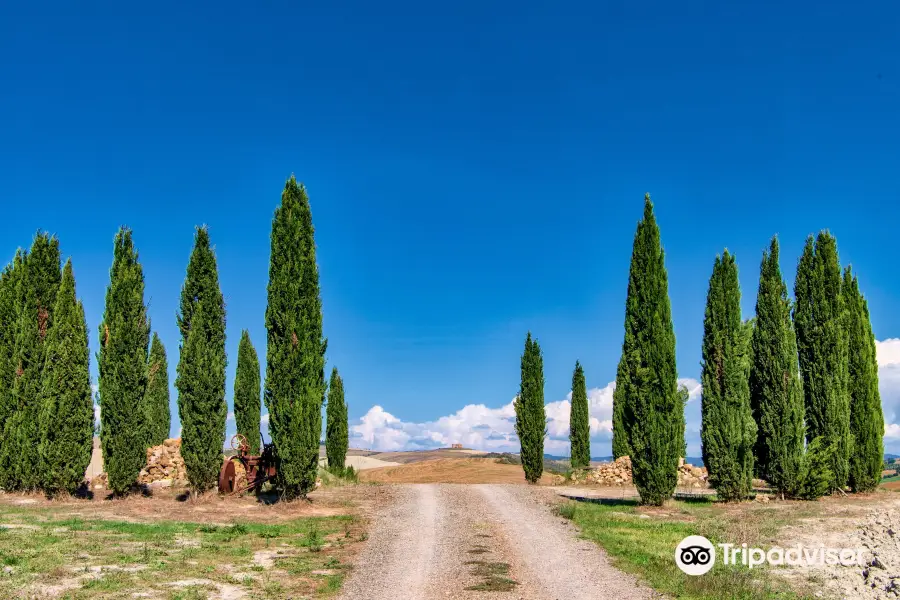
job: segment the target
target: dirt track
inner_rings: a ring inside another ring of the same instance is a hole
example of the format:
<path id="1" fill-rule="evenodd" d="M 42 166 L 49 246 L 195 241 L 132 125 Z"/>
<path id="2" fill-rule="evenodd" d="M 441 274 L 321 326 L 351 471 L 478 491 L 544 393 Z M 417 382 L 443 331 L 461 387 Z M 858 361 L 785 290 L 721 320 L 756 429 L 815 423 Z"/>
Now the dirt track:
<path id="1" fill-rule="evenodd" d="M 525 484 L 524 473 L 520 465 L 499 463 L 496 459 L 478 458 L 441 458 L 394 466 L 370 469 L 360 473 L 360 481 L 403 484 L 417 483 L 450 483 L 459 484 L 516 483 Z M 545 473 L 540 482 L 547 484 L 562 478 Z"/>
<path id="2" fill-rule="evenodd" d="M 349 600 L 384 600 L 398 598 L 409 600 L 441 598 L 466 599 L 486 597 L 483 590 L 491 590 L 490 598 L 498 600 L 526 599 L 625 600 L 654 597 L 651 591 L 636 584 L 634 579 L 613 568 L 596 544 L 578 539 L 573 526 L 551 512 L 546 490 L 518 485 L 482 485 L 421 484 L 391 486 L 392 501 L 385 504 L 378 514 L 366 546 L 356 562 L 353 574 L 345 584 L 342 598 Z"/>

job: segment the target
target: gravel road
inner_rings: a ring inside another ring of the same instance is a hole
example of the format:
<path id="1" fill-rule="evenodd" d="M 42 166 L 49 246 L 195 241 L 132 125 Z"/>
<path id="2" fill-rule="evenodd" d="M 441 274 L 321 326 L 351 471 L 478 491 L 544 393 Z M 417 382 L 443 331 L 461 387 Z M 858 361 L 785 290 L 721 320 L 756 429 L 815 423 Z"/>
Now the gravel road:
<path id="1" fill-rule="evenodd" d="M 546 491 L 521 485 L 412 484 L 391 486 L 392 500 L 379 510 L 365 549 L 360 554 L 352 575 L 345 584 L 342 597 L 347 600 L 430 600 L 438 598 L 461 599 L 528 600 L 633 600 L 657 597 L 653 593 L 610 565 L 601 549 L 591 542 L 578 539 L 575 527 L 551 512 Z"/>

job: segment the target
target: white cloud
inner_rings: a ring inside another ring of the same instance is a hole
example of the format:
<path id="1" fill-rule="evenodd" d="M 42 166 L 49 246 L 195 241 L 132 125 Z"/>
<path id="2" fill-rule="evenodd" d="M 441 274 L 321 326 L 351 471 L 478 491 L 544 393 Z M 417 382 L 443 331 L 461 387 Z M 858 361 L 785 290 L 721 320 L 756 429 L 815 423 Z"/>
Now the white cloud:
<path id="1" fill-rule="evenodd" d="M 235 414 L 233 411 L 229 411 L 226 418 L 226 422 L 234 422 L 235 420 Z"/>
<path id="2" fill-rule="evenodd" d="M 883 341 L 876 341 L 876 355 L 879 368 L 890 366 L 900 366 L 900 338 L 890 338 Z"/>
<path id="3" fill-rule="evenodd" d="M 885 429 L 885 440 L 900 440 L 900 425 L 892 423 L 888 425 L 886 422 Z"/>
<path id="4" fill-rule="evenodd" d="M 511 401 L 495 409 L 482 404 L 465 406 L 453 414 L 431 421 L 417 423 L 404 421 L 377 405 L 372 407 L 357 423 L 351 426 L 351 442 L 353 446 L 378 450 L 408 450 L 446 447 L 458 442 L 469 448 L 500 451 L 518 451 L 518 441 L 514 431 L 514 409 Z M 885 417 L 885 442 L 888 451 L 900 452 L 900 337 L 876 342 L 880 393 Z M 611 382 L 601 388 L 593 388 L 588 391 L 591 438 L 593 443 L 592 455 L 609 455 L 612 429 L 612 400 L 615 383 Z M 564 398 L 548 403 L 545 408 L 548 434 L 545 443 L 545 451 L 550 454 L 567 455 L 569 450 L 568 436 L 571 393 Z M 689 389 L 689 401 L 686 410 L 686 432 L 689 456 L 699 455 L 700 408 L 701 384 L 694 378 L 682 378 L 677 381 Z"/>
<path id="5" fill-rule="evenodd" d="M 878 365 L 879 388 L 885 420 L 885 434 L 886 450 L 896 452 L 900 451 L 900 404 L 900 338 L 891 338 L 883 341 L 876 341 L 876 354 Z"/>
<path id="6" fill-rule="evenodd" d="M 383 451 L 429 449 L 449 446 L 457 442 L 472 449 L 503 451 L 518 451 L 519 443 L 514 431 L 515 414 L 512 400 L 499 408 L 490 408 L 483 404 L 467 405 L 453 414 L 431 421 L 419 423 L 402 421 L 379 405 L 374 406 L 355 424 L 350 427 L 352 446 Z M 593 455 L 608 454 L 612 431 L 612 405 L 615 383 L 611 382 L 604 387 L 588 389 L 589 412 L 591 439 L 597 443 Z M 571 392 L 565 398 L 545 405 L 548 435 L 545 441 L 545 453 L 564 455 L 569 452 L 569 422 Z M 688 386 L 692 400 L 699 396 L 699 382 L 693 379 L 680 379 L 678 383 Z"/>
<path id="7" fill-rule="evenodd" d="M 690 403 L 700 398 L 702 390 L 701 384 L 698 380 L 691 378 L 683 378 L 678 380 L 678 384 L 684 386 L 688 389 L 689 395 L 688 402 Z"/>
<path id="8" fill-rule="evenodd" d="M 510 402 L 503 407 L 491 409 L 482 404 L 465 406 L 455 413 L 432 422 L 416 423 L 402 421 L 378 405 L 374 406 L 360 419 L 359 423 L 351 427 L 351 439 L 354 446 L 382 450 L 425 449 L 449 446 L 454 443 L 461 443 L 467 447 L 483 449 L 507 449 L 518 445 L 514 432 L 514 405 Z"/>

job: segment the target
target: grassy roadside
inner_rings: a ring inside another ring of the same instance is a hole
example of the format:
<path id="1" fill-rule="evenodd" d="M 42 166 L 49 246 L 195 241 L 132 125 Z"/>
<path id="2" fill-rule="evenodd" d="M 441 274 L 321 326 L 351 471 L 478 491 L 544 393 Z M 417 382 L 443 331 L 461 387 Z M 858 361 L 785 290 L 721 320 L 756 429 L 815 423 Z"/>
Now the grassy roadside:
<path id="1" fill-rule="evenodd" d="M 149 593 L 149 597 L 173 600 L 200 600 L 229 591 L 245 593 L 247 598 L 266 598 L 329 597 L 339 589 L 348 568 L 345 558 L 353 546 L 366 536 L 356 516 L 304 517 L 276 524 L 241 522 L 224 525 L 171 521 L 143 523 L 74 517 L 56 514 L 52 509 L 4 506 L 0 522 L 0 598 L 54 597 L 72 600 L 91 598 L 132 598 L 135 592 Z"/>
<path id="2" fill-rule="evenodd" d="M 804 593 L 791 590 L 786 582 L 766 568 L 749 569 L 718 564 L 708 573 L 694 578 L 680 571 L 674 561 L 674 551 L 679 542 L 688 535 L 702 535 L 714 542 L 745 543 L 767 547 L 773 544 L 778 530 L 792 520 L 816 513 L 815 503 L 795 504 L 776 510 L 749 504 L 727 506 L 707 500 L 689 502 L 675 501 L 660 509 L 639 507 L 632 503 L 613 505 L 591 504 L 571 501 L 559 506 L 560 514 L 573 520 L 581 530 L 584 537 L 593 540 L 605 549 L 615 566 L 626 572 L 636 575 L 656 590 L 674 597 L 695 600 L 760 600 L 813 598 L 812 590 Z"/>

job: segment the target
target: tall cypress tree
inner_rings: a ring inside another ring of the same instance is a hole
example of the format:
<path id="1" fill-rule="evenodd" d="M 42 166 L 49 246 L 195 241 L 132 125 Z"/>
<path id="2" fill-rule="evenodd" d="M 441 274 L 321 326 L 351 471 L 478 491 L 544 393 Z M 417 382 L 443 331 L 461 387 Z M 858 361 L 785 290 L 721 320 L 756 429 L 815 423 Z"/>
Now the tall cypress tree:
<path id="1" fill-rule="evenodd" d="M 571 467 L 575 469 L 588 467 L 590 463 L 590 433 L 589 410 L 585 378 L 582 366 L 577 360 L 573 374 L 570 419 Z"/>
<path id="2" fill-rule="evenodd" d="M 45 233 L 38 233 L 25 260 L 19 287 L 19 307 L 15 329 L 15 347 L 13 360 L 15 364 L 11 406 L 13 411 L 4 425 L 2 452 L 0 456 L 0 486 L 8 490 L 17 489 L 28 490 L 37 489 L 41 485 L 39 443 L 40 439 L 41 383 L 47 338 L 53 327 L 53 313 L 61 278 L 59 244 L 57 239 Z"/>
<path id="3" fill-rule="evenodd" d="M 219 284 L 216 260 L 206 226 L 196 229 L 194 245 L 189 261 L 177 321 L 183 337 L 181 352 L 177 369 L 176 387 L 179 393 L 178 403 L 182 432 L 181 452 L 191 487 L 196 493 L 205 491 L 215 486 L 222 461 L 222 450 L 225 439 L 227 404 L 225 398 L 226 376 L 225 328 L 226 324 L 225 303 Z"/>
<path id="4" fill-rule="evenodd" d="M 849 463 L 849 485 L 854 492 L 865 492 L 874 490 L 880 482 L 883 459 L 883 444 L 884 422 L 878 385 L 878 368 L 876 360 L 875 341 L 866 300 L 860 292 L 857 278 L 848 267 L 844 272 L 843 291 L 848 313 L 849 350 L 848 354 L 850 411 L 850 430 L 854 444 Z"/>
<path id="5" fill-rule="evenodd" d="M 326 411 L 326 450 L 328 466 L 343 469 L 345 465 L 348 442 L 348 410 L 345 401 L 343 383 L 336 367 L 334 367 L 331 374 Z"/>
<path id="6" fill-rule="evenodd" d="M 148 350 L 150 330 L 144 298 L 144 277 L 130 229 L 123 227 L 117 233 L 114 243 L 114 256 L 106 296 L 103 320 L 99 328 L 99 350 L 97 355 L 99 371 L 99 401 L 101 408 L 101 444 L 109 485 L 115 494 L 124 494 L 135 484 L 138 475 L 146 460 L 146 423 L 143 409 L 148 377 Z"/>
<path id="7" fill-rule="evenodd" d="M 764 251 L 760 267 L 759 285 L 757 294 L 755 331 L 752 340 L 752 363 L 750 373 L 751 404 L 758 429 L 755 451 L 757 475 L 768 481 L 780 493 L 794 493 L 799 483 L 800 470 L 804 449 L 804 401 L 798 370 L 796 338 L 791 320 L 791 305 L 779 264 L 779 246 L 777 238 L 773 237 L 768 251 Z"/>
<path id="8" fill-rule="evenodd" d="M 94 417 L 89 367 L 88 333 L 82 304 L 77 300 L 71 259 L 65 265 L 53 313 L 54 323 L 46 338 L 45 360 L 42 376 L 41 413 L 41 433 L 39 445 L 40 473 L 44 489 L 49 495 L 61 491 L 74 492 L 82 482 L 92 454 Z"/>
<path id="9" fill-rule="evenodd" d="M 145 396 L 144 403 L 149 441 L 148 446 L 154 446 L 162 444 L 169 435 L 171 423 L 170 397 L 167 354 L 164 346 L 155 331 L 152 337 L 149 357 L 147 390 Z"/>
<path id="10" fill-rule="evenodd" d="M 322 334 L 322 311 L 311 208 L 305 187 L 292 176 L 285 184 L 280 205 L 275 211 L 271 236 L 271 250 L 266 317 L 267 337 L 267 359 L 264 398 L 270 417 L 270 430 L 279 458 L 279 483 L 286 499 L 303 497 L 315 488 L 321 430 L 321 408 L 324 401 L 325 387 L 324 365 L 327 343 Z"/>
<path id="11" fill-rule="evenodd" d="M 546 420 L 544 404 L 544 382 L 542 356 L 539 344 L 528 332 L 521 361 L 521 375 L 520 390 L 514 404 L 516 418 L 515 429 L 521 445 L 521 460 L 526 479 L 530 483 L 536 483 L 541 477 L 543 470 L 543 444 L 546 433 Z"/>
<path id="12" fill-rule="evenodd" d="M 13 261 L 5 267 L 0 277 L 0 457 L 4 456 L 3 446 L 5 442 L 5 424 L 15 411 L 15 404 L 13 394 L 13 385 L 16 379 L 17 364 L 16 357 L 16 335 L 19 311 L 21 306 L 21 282 L 25 268 L 26 252 L 20 249 L 17 252 Z M 11 482 L 11 477 L 0 460 L 0 487 L 6 487 Z"/>
<path id="13" fill-rule="evenodd" d="M 682 397 L 678 390 L 675 356 L 675 343 L 663 250 L 650 196 L 646 194 L 643 216 L 635 235 L 630 269 L 625 315 L 625 332 L 620 367 L 617 374 L 616 387 L 631 456 L 634 482 L 644 503 L 658 505 L 671 496 L 677 483 L 678 459 L 683 447 L 684 414 Z"/>
<path id="14" fill-rule="evenodd" d="M 224 391 L 218 372 L 223 369 L 221 357 L 210 351 L 211 341 L 215 339 L 220 321 L 206 319 L 207 304 L 200 302 L 193 313 L 191 326 L 187 340 L 182 348 L 179 374 L 175 384 L 179 390 L 179 414 L 182 425 L 182 441 L 181 450 L 190 487 L 196 492 L 203 492 L 215 486 L 222 463 L 222 449 L 225 439 L 225 424 L 227 413 Z"/>
<path id="15" fill-rule="evenodd" d="M 237 433 L 245 436 L 250 446 L 251 453 L 256 454 L 260 451 L 261 392 L 260 369 L 258 357 L 247 330 L 243 330 L 239 345 L 234 390 L 234 409 Z"/>
<path id="16" fill-rule="evenodd" d="M 626 370 L 628 366 L 623 353 L 617 366 L 616 383 L 613 394 L 612 439 L 612 454 L 614 460 L 624 456 L 630 456 L 630 449 L 628 443 L 628 437 L 625 419 L 625 385 L 619 385 L 627 377 Z"/>
<path id="17" fill-rule="evenodd" d="M 686 426 L 686 419 L 682 419 L 679 424 L 679 426 L 676 439 L 680 442 L 680 446 L 679 457 L 684 459 L 687 455 Z M 688 388 L 684 385 L 680 385 L 678 388 L 678 393 L 680 409 L 683 415 L 689 400 L 690 394 Z"/>
<path id="18" fill-rule="evenodd" d="M 752 487 L 753 463 L 753 447 L 756 440 L 756 425 L 753 420 L 750 400 L 746 359 L 748 339 L 748 328 L 741 320 L 740 293 L 737 267 L 734 257 L 726 249 L 721 257 L 716 257 L 709 285 L 704 323 L 701 382 L 702 386 L 702 420 L 701 435 L 703 459 L 708 470 L 710 483 L 716 490 L 719 498 L 727 501 L 746 499 Z"/>
<path id="19" fill-rule="evenodd" d="M 824 231 L 819 233 L 814 243 L 811 235 L 808 239 L 798 265 L 795 287 L 794 321 L 798 347 L 799 365 L 803 381 L 808 443 L 820 436 L 824 438 L 824 451 L 831 457 L 832 489 L 842 489 L 847 483 L 849 475 L 850 431 L 850 409 L 847 385 L 848 375 L 848 337 L 846 333 L 846 312 L 841 288 L 842 278 L 835 238 Z"/>

